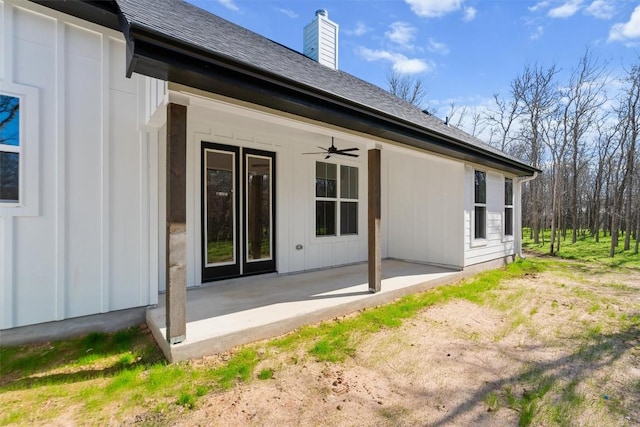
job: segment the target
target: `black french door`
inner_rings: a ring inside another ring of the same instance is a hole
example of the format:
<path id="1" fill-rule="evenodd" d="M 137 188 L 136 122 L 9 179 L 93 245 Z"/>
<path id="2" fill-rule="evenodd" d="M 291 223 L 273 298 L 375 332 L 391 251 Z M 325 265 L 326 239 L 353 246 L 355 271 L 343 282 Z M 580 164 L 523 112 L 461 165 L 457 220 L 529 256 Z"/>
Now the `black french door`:
<path id="1" fill-rule="evenodd" d="M 259 150 L 202 142 L 202 186 L 202 278 L 203 282 L 275 271 L 275 153 Z"/>

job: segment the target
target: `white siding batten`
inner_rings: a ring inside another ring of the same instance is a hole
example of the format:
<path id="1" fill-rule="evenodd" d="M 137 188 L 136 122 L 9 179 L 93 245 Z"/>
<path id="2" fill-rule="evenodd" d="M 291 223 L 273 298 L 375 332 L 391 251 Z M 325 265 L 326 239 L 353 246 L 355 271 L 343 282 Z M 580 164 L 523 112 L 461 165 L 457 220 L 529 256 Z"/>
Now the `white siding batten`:
<path id="1" fill-rule="evenodd" d="M 56 166 L 55 173 L 55 229 L 54 233 L 55 247 L 55 293 L 56 305 L 55 320 L 63 320 L 66 316 L 66 193 L 66 122 L 64 113 L 66 102 L 66 71 L 64 58 L 60 55 L 56 55 L 56 72 L 55 97 L 56 101 L 55 116 L 55 154 L 54 161 Z M 65 25 L 58 23 L 56 34 L 56 52 L 64 52 L 65 46 Z"/>
<path id="2" fill-rule="evenodd" d="M 101 112 L 102 116 L 101 121 L 102 129 L 100 143 L 100 172 L 101 196 L 101 219 L 100 223 L 101 259 L 100 267 L 101 295 L 100 311 L 104 313 L 108 312 L 110 307 L 110 289 L 111 277 L 110 246 L 110 152 L 110 112 L 108 107 L 110 104 L 110 40 L 102 34 L 100 38 L 101 50 L 101 95 L 102 99 L 101 106 Z"/>
<path id="3" fill-rule="evenodd" d="M 136 75 L 128 79 L 125 72 L 125 45 L 121 34 L 31 2 L 4 0 L 0 4 L 0 91 L 20 96 L 21 129 L 20 152 L 24 157 L 19 206 L 0 206 L 0 290 L 2 298 L 0 328 L 11 328 L 142 306 L 157 301 L 157 277 L 152 280 L 150 252 L 158 230 L 150 231 L 149 227 L 157 227 L 157 214 L 150 213 L 149 188 L 159 183 L 149 164 L 149 149 L 146 131 L 138 125 L 138 97 L 145 97 L 143 79 Z"/>
<path id="4" fill-rule="evenodd" d="M 0 217 L 0 300 L 3 314 L 0 320 L 0 329 L 13 327 L 15 322 L 14 315 L 14 305 L 15 301 L 14 296 L 13 259 L 13 248 L 14 244 L 13 229 L 14 217 Z"/>

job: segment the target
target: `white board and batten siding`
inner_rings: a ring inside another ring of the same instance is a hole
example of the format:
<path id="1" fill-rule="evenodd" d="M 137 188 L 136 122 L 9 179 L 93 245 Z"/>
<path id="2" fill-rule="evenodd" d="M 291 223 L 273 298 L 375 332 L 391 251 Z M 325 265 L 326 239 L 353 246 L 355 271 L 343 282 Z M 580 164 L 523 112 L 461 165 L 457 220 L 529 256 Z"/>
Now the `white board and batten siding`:
<path id="1" fill-rule="evenodd" d="M 130 80 L 125 77 L 125 43 L 120 34 L 28 2 L 4 0 L 0 2 L 1 34 L 0 54 L 2 69 L 0 86 L 11 84 L 33 89 L 38 92 L 39 106 L 38 142 L 28 141 L 25 157 L 38 150 L 39 210 L 34 216 L 0 214 L 0 284 L 3 314 L 0 325 L 2 329 L 146 305 L 157 301 L 157 277 L 153 277 L 149 251 L 151 235 L 157 231 L 150 227 L 149 186 L 156 178 L 149 175 L 149 141 L 147 135 L 139 130 L 137 118 L 142 110 L 144 80 L 135 74 Z"/>
<path id="2" fill-rule="evenodd" d="M 470 165 L 465 165 L 465 178 L 464 233 L 464 255 L 465 267 L 480 263 L 513 256 L 516 252 L 513 236 L 504 236 L 504 184 L 505 176 L 495 171 L 474 167 Z M 473 235 L 474 231 L 473 224 L 474 200 L 474 170 L 486 171 L 486 239 L 475 240 Z M 514 203 L 519 203 L 516 191 L 516 181 L 514 178 Z M 514 233 L 517 229 L 514 219 Z"/>
<path id="3" fill-rule="evenodd" d="M 406 150 L 383 150 L 382 155 L 383 241 L 383 257 L 387 257 L 455 268 L 463 268 L 463 253 L 458 243 L 463 239 L 463 217 L 464 169 L 462 163 L 423 153 Z"/>
<path id="4" fill-rule="evenodd" d="M 318 151 L 318 146 L 329 146 L 331 138 L 305 129 L 287 127 L 287 120 L 274 121 L 272 115 L 254 112 L 245 117 L 246 110 L 212 100 L 192 99 L 188 106 L 187 141 L 187 230 L 188 237 L 187 265 L 194 266 L 187 269 L 187 287 L 201 286 L 201 209 L 201 142 L 208 142 L 244 148 L 258 149 L 275 153 L 276 189 L 275 241 L 276 247 L 276 268 L 279 274 L 284 274 L 367 261 L 367 177 L 366 154 L 357 159 L 345 158 L 336 159 L 338 164 L 359 167 L 359 202 L 358 235 L 315 237 L 315 162 L 324 158 L 319 155 L 306 155 L 302 153 Z M 163 175 L 165 166 L 163 148 L 165 142 L 161 138 L 159 146 L 160 191 L 159 196 L 160 224 L 162 224 L 163 207 L 165 203 Z M 339 145 L 357 146 L 364 150 L 364 145 L 340 140 Z M 161 247 L 165 230 L 159 229 Z M 160 259 L 159 269 L 163 272 L 164 260 Z M 160 290 L 164 289 L 165 284 L 160 276 Z"/>

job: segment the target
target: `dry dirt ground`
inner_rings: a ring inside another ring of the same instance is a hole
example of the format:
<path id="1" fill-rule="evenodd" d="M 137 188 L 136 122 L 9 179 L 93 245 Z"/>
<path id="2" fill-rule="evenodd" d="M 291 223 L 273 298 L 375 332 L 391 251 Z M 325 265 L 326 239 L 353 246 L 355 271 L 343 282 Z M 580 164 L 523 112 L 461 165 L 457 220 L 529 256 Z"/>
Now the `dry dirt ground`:
<path id="1" fill-rule="evenodd" d="M 224 392 L 214 393 L 201 397 L 194 408 L 170 420 L 159 414 L 137 414 L 130 423 L 193 425 L 236 425 L 471 426 L 511 426 L 529 422 L 533 425 L 629 426 L 640 424 L 640 271 L 621 274 L 584 267 L 541 273 L 503 283 L 482 306 L 460 300 L 432 307 L 405 322 L 401 327 L 370 335 L 358 342 L 356 355 L 343 363 L 319 363 L 302 350 L 267 356 L 259 367 L 274 369 L 274 378 L 267 380 L 255 379 Z M 534 414 L 528 421 L 522 411 Z M 528 406 L 520 404 L 527 397 Z M 199 363 L 213 363 L 205 359 Z"/>

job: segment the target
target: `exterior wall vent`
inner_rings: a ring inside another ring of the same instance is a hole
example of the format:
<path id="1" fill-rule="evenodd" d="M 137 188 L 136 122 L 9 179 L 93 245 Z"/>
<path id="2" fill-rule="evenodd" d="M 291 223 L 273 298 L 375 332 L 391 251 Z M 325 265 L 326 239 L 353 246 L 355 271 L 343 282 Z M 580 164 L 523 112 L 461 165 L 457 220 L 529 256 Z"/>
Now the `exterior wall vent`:
<path id="1" fill-rule="evenodd" d="M 304 32 L 303 51 L 304 55 L 324 65 L 333 69 L 338 69 L 338 35 L 339 25 L 328 19 L 328 11 L 321 9 L 316 11 L 314 19 L 309 24 L 304 27 Z"/>

